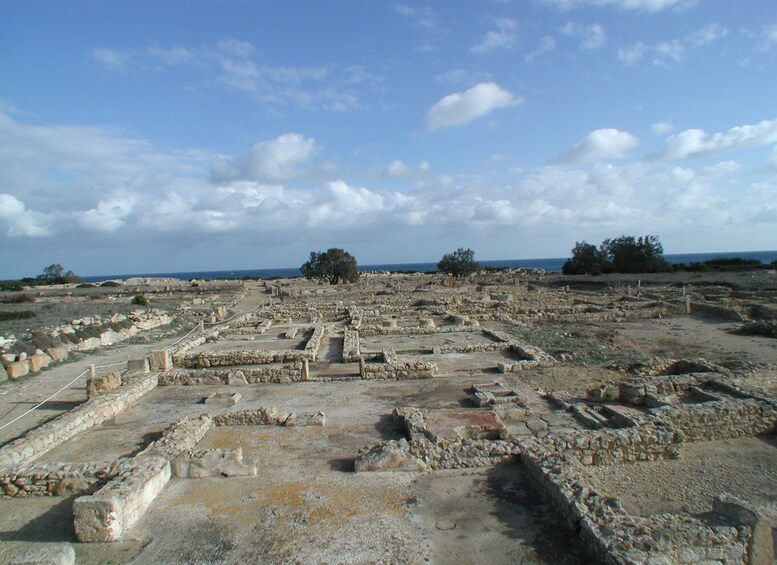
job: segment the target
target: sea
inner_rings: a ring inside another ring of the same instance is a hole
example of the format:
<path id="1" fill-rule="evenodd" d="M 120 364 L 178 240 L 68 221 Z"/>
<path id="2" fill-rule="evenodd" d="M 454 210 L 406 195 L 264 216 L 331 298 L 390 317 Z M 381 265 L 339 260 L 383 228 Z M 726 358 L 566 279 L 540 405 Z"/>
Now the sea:
<path id="1" fill-rule="evenodd" d="M 287 268 L 208 271 L 201 271 L 166 273 L 131 273 L 80 277 L 86 282 L 91 282 L 138 277 L 143 278 L 171 278 L 185 280 L 198 279 L 207 280 L 231 278 L 240 280 L 246 276 L 264 278 L 287 278 L 302 275 L 298 267 Z M 665 259 L 671 263 L 682 263 L 703 262 L 711 259 L 732 258 L 755 259 L 767 264 L 777 260 L 777 251 L 760 251 L 756 252 L 726 252 L 706 253 L 664 254 Z M 490 260 L 478 261 L 483 267 L 539 269 L 549 272 L 560 272 L 567 258 L 545 258 L 539 259 Z M 411 263 L 359 265 L 360 272 L 407 271 L 427 272 L 436 270 L 436 262 L 428 263 Z"/>

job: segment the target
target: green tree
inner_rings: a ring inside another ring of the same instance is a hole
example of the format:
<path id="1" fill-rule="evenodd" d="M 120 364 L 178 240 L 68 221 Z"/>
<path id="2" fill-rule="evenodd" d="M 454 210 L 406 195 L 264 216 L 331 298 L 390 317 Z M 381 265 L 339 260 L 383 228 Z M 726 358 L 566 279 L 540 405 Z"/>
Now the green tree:
<path id="1" fill-rule="evenodd" d="M 455 252 L 444 255 L 437 265 L 438 271 L 458 277 L 467 276 L 480 270 L 480 265 L 474 259 L 474 252 L 470 249 L 459 248 Z"/>
<path id="2" fill-rule="evenodd" d="M 310 255 L 310 259 L 301 266 L 300 270 L 306 278 L 324 280 L 333 285 L 339 282 L 357 282 L 359 275 L 356 259 L 351 254 L 340 248 L 331 248 L 324 252 L 319 252 L 311 251 Z"/>
<path id="3" fill-rule="evenodd" d="M 599 274 L 603 272 L 607 269 L 608 263 L 606 255 L 594 245 L 583 241 L 576 243 L 572 251 L 572 257 L 563 264 L 562 271 L 566 275 L 589 274 Z"/>
<path id="4" fill-rule="evenodd" d="M 72 270 L 65 271 L 64 267 L 60 264 L 53 264 L 44 268 L 42 274 L 37 277 L 43 280 L 50 284 L 77 283 L 82 281 Z"/>
<path id="5" fill-rule="evenodd" d="M 624 235 L 614 239 L 605 239 L 600 246 L 600 252 L 606 256 L 608 263 L 608 270 L 618 273 L 637 273 L 666 272 L 672 270 L 671 265 L 663 258 L 663 248 L 657 236 L 649 235 L 636 238 Z"/>

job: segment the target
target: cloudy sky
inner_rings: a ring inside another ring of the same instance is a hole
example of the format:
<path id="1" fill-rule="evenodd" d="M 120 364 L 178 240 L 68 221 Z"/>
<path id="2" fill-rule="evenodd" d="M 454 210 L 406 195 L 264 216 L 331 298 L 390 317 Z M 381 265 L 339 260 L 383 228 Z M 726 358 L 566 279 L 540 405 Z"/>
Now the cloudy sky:
<path id="1" fill-rule="evenodd" d="M 0 279 L 33 276 L 55 261 L 83 275 L 300 266 L 311 251 L 344 246 L 363 264 L 434 261 L 460 246 L 472 248 L 480 260 L 567 256 L 575 242 L 628 234 L 658 234 L 668 253 L 777 249 L 777 2 L 767 0 L 520 0 L 408 2 L 358 1 L 213 1 L 53 2 L 0 0 Z"/>

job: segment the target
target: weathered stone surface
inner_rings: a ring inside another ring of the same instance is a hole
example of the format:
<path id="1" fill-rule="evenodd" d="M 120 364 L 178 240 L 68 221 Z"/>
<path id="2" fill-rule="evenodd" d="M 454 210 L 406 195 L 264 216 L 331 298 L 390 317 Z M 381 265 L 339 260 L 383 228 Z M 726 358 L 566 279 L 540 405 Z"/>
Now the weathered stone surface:
<path id="1" fill-rule="evenodd" d="M 78 498 L 73 502 L 74 527 L 77 538 L 83 542 L 106 542 L 119 540 L 125 531 L 134 524 L 137 519 L 144 514 L 149 505 L 160 492 L 171 476 L 171 468 L 168 459 L 156 457 L 136 457 L 131 468 L 124 474 L 110 482 L 95 494 Z"/>
<path id="2" fill-rule="evenodd" d="M 203 399 L 203 403 L 207 405 L 219 406 L 223 406 L 227 407 L 236 405 L 241 399 L 242 395 L 238 393 L 217 392 L 209 395 Z"/>
<path id="3" fill-rule="evenodd" d="M 409 452 L 409 445 L 406 439 L 402 439 L 393 441 L 378 445 L 365 452 L 359 454 L 355 460 L 354 465 L 355 471 L 359 472 L 370 471 L 426 471 L 427 467 L 424 462 L 413 456 Z"/>
<path id="4" fill-rule="evenodd" d="M 20 555 L 11 561 L 9 565 L 75 565 L 75 552 L 73 547 L 68 544 L 36 544 L 35 546 L 26 550 Z"/>
<path id="5" fill-rule="evenodd" d="M 127 365 L 127 373 L 148 373 L 150 370 L 149 362 L 148 358 L 141 358 L 143 359 L 128 360 Z"/>
<path id="6" fill-rule="evenodd" d="M 173 476 L 185 478 L 198 478 L 244 476 L 255 476 L 257 472 L 256 465 L 248 465 L 243 462 L 242 448 L 235 449 L 212 449 L 192 452 L 181 456 L 173 461 Z"/>
<path id="7" fill-rule="evenodd" d="M 48 366 L 51 362 L 51 358 L 44 353 L 38 353 L 29 357 L 28 359 L 30 366 L 30 372 L 36 372 Z"/>
<path id="8" fill-rule="evenodd" d="M 8 380 L 8 374 L 4 366 L 5 365 L 0 364 L 0 382 Z"/>
<path id="9" fill-rule="evenodd" d="M 54 362 L 58 362 L 62 361 L 66 359 L 68 354 L 67 350 L 63 347 L 56 347 L 45 350 L 46 352 L 51 358 Z"/>
<path id="10" fill-rule="evenodd" d="M 30 365 L 28 361 L 24 360 L 25 361 L 19 361 L 9 364 L 6 369 L 9 378 L 14 380 L 26 375 L 30 373 Z"/>
<path id="11" fill-rule="evenodd" d="M 122 385 L 122 380 L 121 375 L 118 371 L 107 375 L 100 376 L 89 381 L 87 388 L 87 393 L 89 399 L 100 394 L 114 390 Z"/>

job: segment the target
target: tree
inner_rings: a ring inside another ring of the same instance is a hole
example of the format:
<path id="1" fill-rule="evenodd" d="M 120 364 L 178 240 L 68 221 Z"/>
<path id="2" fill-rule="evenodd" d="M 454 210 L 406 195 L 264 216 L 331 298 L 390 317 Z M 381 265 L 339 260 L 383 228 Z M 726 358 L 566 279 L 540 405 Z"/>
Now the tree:
<path id="1" fill-rule="evenodd" d="M 301 266 L 300 270 L 305 277 L 309 279 L 314 279 L 325 280 L 333 285 L 339 282 L 357 282 L 359 275 L 356 259 L 351 254 L 340 248 L 331 248 L 324 252 L 319 252 L 311 251 L 310 255 L 310 259 Z"/>
<path id="2" fill-rule="evenodd" d="M 614 239 L 605 239 L 600 246 L 601 253 L 605 255 L 609 264 L 609 270 L 618 273 L 643 273 L 672 271 L 671 266 L 663 257 L 663 248 L 657 236 L 649 235 L 636 238 L 624 235 Z"/>
<path id="3" fill-rule="evenodd" d="M 438 271 L 458 277 L 467 276 L 480 270 L 480 266 L 474 259 L 474 252 L 470 249 L 459 248 L 455 252 L 444 255 L 437 265 Z"/>
<path id="4" fill-rule="evenodd" d="M 589 274 L 599 274 L 605 271 L 607 266 L 607 258 L 605 254 L 592 244 L 583 241 L 576 243 L 572 251 L 572 257 L 563 264 L 562 271 L 566 275 Z"/>
<path id="5" fill-rule="evenodd" d="M 623 235 L 614 239 L 605 239 L 598 249 L 594 246 L 585 242 L 577 242 L 572 251 L 572 258 L 565 262 L 562 268 L 563 273 L 568 275 L 575 274 L 620 273 L 637 273 L 668 272 L 672 270 L 671 265 L 663 258 L 663 248 L 657 236 L 650 235 L 637 237 Z"/>
<path id="6" fill-rule="evenodd" d="M 37 277 L 45 281 L 49 284 L 77 283 L 82 281 L 72 270 L 65 271 L 63 266 L 60 264 L 53 264 L 44 268 L 42 274 Z"/>

